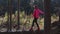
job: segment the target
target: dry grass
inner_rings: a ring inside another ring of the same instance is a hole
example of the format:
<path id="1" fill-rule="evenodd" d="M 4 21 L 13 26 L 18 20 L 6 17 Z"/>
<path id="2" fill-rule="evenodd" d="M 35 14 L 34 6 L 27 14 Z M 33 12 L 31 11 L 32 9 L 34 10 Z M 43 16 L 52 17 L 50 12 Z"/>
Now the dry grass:
<path id="1" fill-rule="evenodd" d="M 24 25 L 26 23 L 26 24 L 29 24 L 29 26 L 28 25 L 26 25 L 26 27 L 30 27 L 32 23 L 33 20 L 32 14 L 28 16 L 26 16 L 24 12 L 20 12 L 20 23 L 21 23 L 21 25 Z M 38 20 L 39 25 L 42 30 L 44 28 L 44 18 L 41 18 L 41 19 L 40 18 Z M 7 17 L 7 13 L 5 14 L 5 17 L 0 17 L 0 25 L 1 23 L 5 23 L 7 20 L 8 17 Z M 55 16 L 53 15 L 53 16 L 51 16 L 51 23 L 53 23 L 55 21 L 59 20 L 59 17 L 58 16 Z M 12 21 L 14 22 L 14 21 L 17 21 L 17 18 L 13 18 L 17 16 L 12 15 Z M 15 15 L 17 15 L 17 11 Z M 56 18 L 53 18 L 56 17 Z M 54 16 L 54 17 L 53 17 Z M 30 22 L 29 22 L 30 21 Z M 17 22 L 16 23 L 17 23 Z"/>

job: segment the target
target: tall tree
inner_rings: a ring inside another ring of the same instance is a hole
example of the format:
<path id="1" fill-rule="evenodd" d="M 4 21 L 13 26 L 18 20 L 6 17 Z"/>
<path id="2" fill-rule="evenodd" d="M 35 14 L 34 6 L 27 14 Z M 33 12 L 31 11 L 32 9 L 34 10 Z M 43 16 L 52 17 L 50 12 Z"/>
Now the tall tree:
<path id="1" fill-rule="evenodd" d="M 51 14 L 50 9 L 50 0 L 44 0 L 44 4 L 45 12 L 44 23 L 44 34 L 50 34 L 51 32 L 51 16 L 50 12 Z"/>
<path id="2" fill-rule="evenodd" d="M 58 0 L 58 3 L 59 7 L 58 5 L 59 9 L 59 27 L 60 25 L 60 0 Z"/>
<path id="3" fill-rule="evenodd" d="M 17 24 L 18 24 L 17 30 L 21 29 L 20 28 L 20 22 L 19 18 L 20 20 L 19 16 L 20 6 L 20 0 L 18 0 L 17 8 L 18 10 L 18 15 L 17 13 L 18 17 L 17 15 L 18 19 L 17 22 L 18 20 Z"/>
<path id="4" fill-rule="evenodd" d="M 10 32 L 12 29 L 12 0 L 8 0 L 8 31 Z"/>

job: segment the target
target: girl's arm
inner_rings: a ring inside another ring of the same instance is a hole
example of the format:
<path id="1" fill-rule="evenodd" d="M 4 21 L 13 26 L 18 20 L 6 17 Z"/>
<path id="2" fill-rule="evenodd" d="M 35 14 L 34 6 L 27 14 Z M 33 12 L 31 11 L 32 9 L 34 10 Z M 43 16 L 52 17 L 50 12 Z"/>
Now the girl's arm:
<path id="1" fill-rule="evenodd" d="M 41 10 L 39 10 L 39 13 L 43 14 L 45 13 Z"/>

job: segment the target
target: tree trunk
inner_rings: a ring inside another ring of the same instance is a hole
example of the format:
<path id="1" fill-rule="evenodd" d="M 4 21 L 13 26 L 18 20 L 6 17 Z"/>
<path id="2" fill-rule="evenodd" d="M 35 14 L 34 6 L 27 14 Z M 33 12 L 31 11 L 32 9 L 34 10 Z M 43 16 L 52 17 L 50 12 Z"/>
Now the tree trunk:
<path id="1" fill-rule="evenodd" d="M 51 32 L 50 33 L 51 29 L 51 19 L 50 8 L 50 0 L 44 0 L 44 4 L 45 12 L 45 16 L 44 23 L 45 21 L 44 26 L 44 34 L 50 34 Z"/>
<path id="2" fill-rule="evenodd" d="M 59 28 L 60 26 L 60 8 L 59 10 Z"/>
<path id="3" fill-rule="evenodd" d="M 12 16 L 12 0 L 8 0 L 8 31 L 11 31 L 12 27 L 11 28 L 12 24 L 12 18 L 11 20 Z"/>
<path id="4" fill-rule="evenodd" d="M 60 7 L 59 9 L 59 23 L 60 21 Z"/>
<path id="5" fill-rule="evenodd" d="M 18 26 L 17 30 L 21 29 L 20 28 L 19 24 L 20 26 L 19 18 L 20 20 L 19 16 L 20 6 L 20 0 L 18 0 L 18 6 L 17 4 L 18 12 L 18 24 L 17 22 Z"/>

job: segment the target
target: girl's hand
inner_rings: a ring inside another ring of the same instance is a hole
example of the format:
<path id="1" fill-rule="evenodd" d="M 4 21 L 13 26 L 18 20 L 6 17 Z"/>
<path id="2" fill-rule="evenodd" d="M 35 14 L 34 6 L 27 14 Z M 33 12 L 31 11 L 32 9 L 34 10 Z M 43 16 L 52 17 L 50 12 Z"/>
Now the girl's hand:
<path id="1" fill-rule="evenodd" d="M 33 14 L 31 17 L 33 18 Z"/>
<path id="2" fill-rule="evenodd" d="M 30 18 L 33 18 L 33 15 L 30 15 Z"/>

